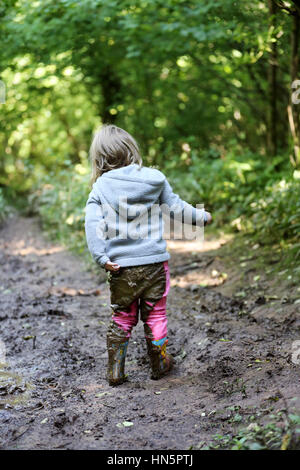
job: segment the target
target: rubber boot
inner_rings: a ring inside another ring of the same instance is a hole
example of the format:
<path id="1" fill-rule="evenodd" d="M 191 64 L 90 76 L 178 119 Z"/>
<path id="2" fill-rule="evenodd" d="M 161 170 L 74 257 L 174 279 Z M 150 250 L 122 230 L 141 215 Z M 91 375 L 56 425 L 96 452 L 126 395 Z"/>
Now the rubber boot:
<path id="1" fill-rule="evenodd" d="M 124 333 L 114 322 L 111 322 L 108 329 L 107 338 L 108 360 L 107 373 L 106 377 L 108 381 L 110 386 L 116 386 L 121 384 L 128 380 L 125 374 L 125 362 L 127 350 L 128 342 L 129 342 Z"/>
<path id="2" fill-rule="evenodd" d="M 151 371 L 151 379 L 157 380 L 165 375 L 172 369 L 175 362 L 173 357 L 170 354 L 166 353 L 166 348 L 168 341 L 167 339 L 162 345 L 156 344 L 150 339 L 146 337 L 148 354 L 150 359 Z"/>

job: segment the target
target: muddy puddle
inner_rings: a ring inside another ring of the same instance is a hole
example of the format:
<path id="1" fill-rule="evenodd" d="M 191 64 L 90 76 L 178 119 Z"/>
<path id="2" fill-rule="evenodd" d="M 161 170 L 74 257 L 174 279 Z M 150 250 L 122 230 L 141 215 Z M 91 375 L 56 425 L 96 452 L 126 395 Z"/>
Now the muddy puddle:
<path id="1" fill-rule="evenodd" d="M 33 386 L 25 381 L 21 376 L 15 373 L 6 370 L 8 366 L 5 364 L 0 364 L 0 409 L 5 408 L 13 407 L 17 405 L 24 404 L 30 399 L 30 391 L 32 390 Z"/>

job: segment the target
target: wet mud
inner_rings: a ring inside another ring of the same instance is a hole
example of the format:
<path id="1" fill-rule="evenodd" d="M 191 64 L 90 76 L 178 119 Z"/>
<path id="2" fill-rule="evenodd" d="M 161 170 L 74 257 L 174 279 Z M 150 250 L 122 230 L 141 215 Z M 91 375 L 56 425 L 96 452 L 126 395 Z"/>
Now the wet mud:
<path id="1" fill-rule="evenodd" d="M 151 380 L 143 324 L 139 322 L 128 345 L 126 368 L 129 380 L 118 387 L 110 387 L 105 380 L 107 359 L 106 330 L 110 319 L 109 290 L 103 270 L 96 274 L 88 270 L 80 259 L 44 238 L 36 219 L 12 217 L 0 230 L 0 448 L 8 449 L 198 449 L 210 444 L 216 434 L 231 436 L 251 422 L 264 426 L 272 416 L 277 416 L 278 426 L 285 426 L 288 414 L 299 411 L 300 366 L 292 362 L 292 344 L 300 338 L 300 305 L 287 292 L 286 297 L 274 300 L 267 284 L 242 296 L 237 292 L 228 293 L 226 276 L 221 274 L 218 251 L 184 252 L 172 242 L 170 268 L 172 282 L 168 299 L 169 337 L 168 351 L 176 358 L 176 365 L 170 374 L 157 381 Z M 203 275 L 219 281 L 203 286 Z"/>

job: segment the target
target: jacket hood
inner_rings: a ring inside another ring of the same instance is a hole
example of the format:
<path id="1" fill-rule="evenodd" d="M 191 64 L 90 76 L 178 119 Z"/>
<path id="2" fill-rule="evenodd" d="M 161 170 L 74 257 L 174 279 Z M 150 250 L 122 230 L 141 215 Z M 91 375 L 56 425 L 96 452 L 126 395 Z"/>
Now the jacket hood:
<path id="1" fill-rule="evenodd" d="M 122 213 L 122 217 L 126 214 L 127 219 L 131 220 L 138 216 L 143 214 L 149 210 L 154 203 L 159 204 L 159 197 L 164 186 L 165 176 L 158 170 L 146 167 L 140 167 L 136 164 L 132 164 L 125 167 L 119 168 L 105 173 L 94 182 L 94 187 L 99 194 L 102 204 L 109 204 L 117 214 Z"/>

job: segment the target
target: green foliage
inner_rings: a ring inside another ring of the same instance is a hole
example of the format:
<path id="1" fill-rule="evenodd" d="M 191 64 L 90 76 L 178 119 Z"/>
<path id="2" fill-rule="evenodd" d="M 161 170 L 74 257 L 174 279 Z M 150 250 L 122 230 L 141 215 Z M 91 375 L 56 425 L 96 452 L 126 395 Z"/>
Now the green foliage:
<path id="1" fill-rule="evenodd" d="M 89 191 L 89 177 L 85 169 L 81 164 L 75 167 L 69 168 L 61 172 L 58 178 L 54 179 L 49 175 L 42 186 L 30 196 L 29 203 L 36 213 L 40 214 L 44 228 L 53 239 L 57 239 L 71 249 L 81 253 L 86 252 L 86 245 L 84 229 L 84 210 Z"/>
<path id="2" fill-rule="evenodd" d="M 204 203 L 206 208 L 213 211 L 215 215 L 215 224 L 220 227 L 227 223 L 238 230 L 251 235 L 260 241 L 261 245 L 270 244 L 281 244 L 283 248 L 290 248 L 298 258 L 300 251 L 300 174 L 298 170 L 293 171 L 287 163 L 287 157 L 278 157 L 273 159 L 271 163 L 267 162 L 257 154 L 245 153 L 239 156 L 228 153 L 222 159 L 215 150 L 198 155 L 192 152 L 190 157 L 184 156 L 183 162 L 179 165 L 167 163 L 176 190 L 185 198 L 194 204 L 199 203 Z"/>
<path id="3" fill-rule="evenodd" d="M 183 158 L 181 165 L 169 163 L 165 167 L 175 174 L 173 180 L 177 189 L 181 191 L 187 199 L 194 203 L 205 202 L 208 207 L 212 207 L 218 211 L 218 216 L 220 223 L 229 222 L 235 216 L 249 212 L 249 206 L 263 190 L 269 181 L 280 179 L 281 175 L 273 169 L 285 159 L 283 157 L 276 159 L 269 163 L 262 159 L 260 155 L 244 151 L 240 156 L 234 152 L 229 152 L 221 157 L 218 151 L 212 149 L 208 152 L 202 152 L 202 154 L 191 152 L 190 158 L 186 154 L 182 154 L 181 158 Z"/>
<path id="4" fill-rule="evenodd" d="M 216 434 L 208 445 L 201 447 L 201 450 L 208 450 L 212 449 L 225 450 L 276 450 L 299 449 L 299 415 L 289 415 L 289 416 L 284 425 L 278 425 L 281 413 L 276 414 L 278 415 L 270 415 L 271 420 L 265 424 L 260 424 L 253 422 L 246 427 L 241 427 L 236 434 L 234 433 L 224 435 L 220 434 Z"/>
<path id="5" fill-rule="evenodd" d="M 6 68 L 1 77 L 7 85 L 6 103 L 1 108 L 2 118 L 0 124 L 0 149 L 2 156 L 0 163 L 0 183 L 9 187 L 19 193 L 30 190 L 50 171 L 54 169 L 58 172 L 71 162 L 78 163 L 87 159 L 88 147 L 91 136 L 91 129 L 96 123 L 95 112 L 86 98 L 85 90 L 81 83 L 82 76 L 71 67 L 64 68 L 62 75 L 58 80 L 56 65 L 42 66 L 33 69 L 29 55 L 15 61 L 11 64 L 18 69 L 18 73 Z"/>
<path id="6" fill-rule="evenodd" d="M 86 157 L 92 132 L 102 121 L 114 121 L 135 135 L 149 164 L 163 166 L 170 161 L 171 155 L 179 155 L 183 144 L 189 141 L 194 153 L 214 145 L 222 155 L 239 148 L 243 154 L 250 148 L 252 153 L 258 153 L 265 159 L 266 149 L 268 85 L 267 76 L 269 61 L 270 45 L 276 41 L 280 73 L 277 79 L 281 97 L 278 103 L 278 138 L 283 149 L 288 149 L 286 108 L 290 91 L 288 58 L 290 19 L 285 15 L 278 15 L 276 29 L 269 29 L 267 6 L 258 0 L 253 2 L 213 1 L 148 0 L 134 4 L 127 0 L 80 0 L 6 1 L 2 10 L 0 66 L 1 78 L 7 86 L 7 103 L 1 107 L 0 136 L 0 183 L 14 187 L 20 192 L 29 190 L 45 173 L 54 168 L 58 171 L 63 167 L 65 159 L 81 163 Z"/>
<path id="7" fill-rule="evenodd" d="M 282 436 L 283 433 L 281 428 L 277 427 L 274 423 L 270 423 L 262 427 L 254 423 L 244 429 L 242 429 L 234 436 L 215 435 L 214 440 L 206 449 L 215 449 L 238 450 L 276 450 L 280 449 Z"/>
<path id="8" fill-rule="evenodd" d="M 247 2 L 205 0 L 145 0 L 135 3 L 128 0 L 36 0 L 4 0 L 0 8 L 1 26 L 0 77 L 6 86 L 6 104 L 1 104 L 0 137 L 0 184 L 12 195 L 24 196 L 32 191 L 41 193 L 39 211 L 47 229 L 69 244 L 82 248 L 82 211 L 88 186 L 84 175 L 77 174 L 76 168 L 87 167 L 89 146 L 93 130 L 103 122 L 114 122 L 132 133 L 140 144 L 145 164 L 157 166 L 164 171 L 180 195 L 191 203 L 204 203 L 214 214 L 217 227 L 234 222 L 234 227 L 270 242 L 282 240 L 295 248 L 299 230 L 299 180 L 293 178 L 288 159 L 291 147 L 286 109 L 290 97 L 291 31 L 291 16 L 278 10 L 276 24 L 271 22 L 267 3 L 259 0 Z M 270 54 L 275 43 L 277 58 L 277 132 L 279 151 L 276 157 L 268 155 L 270 105 Z M 72 181 L 75 167 L 76 186 Z"/>
<path id="9" fill-rule="evenodd" d="M 262 241 L 266 240 L 274 243 L 289 244 L 294 251 L 298 258 L 300 254 L 300 185 L 298 179 L 292 180 L 281 179 L 280 181 L 272 184 L 269 182 L 265 190 L 260 196 L 257 201 L 252 202 L 250 211 L 252 224 L 251 229 L 253 233 L 260 236 Z"/>

